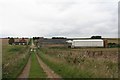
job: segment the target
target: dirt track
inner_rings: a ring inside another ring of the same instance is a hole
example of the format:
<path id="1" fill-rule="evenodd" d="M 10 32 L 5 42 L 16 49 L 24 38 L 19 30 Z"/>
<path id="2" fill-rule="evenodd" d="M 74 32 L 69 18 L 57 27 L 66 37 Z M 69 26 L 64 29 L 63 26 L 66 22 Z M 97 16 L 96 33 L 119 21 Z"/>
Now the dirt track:
<path id="1" fill-rule="evenodd" d="M 29 74 L 31 63 L 31 59 L 30 57 L 27 63 L 22 72 L 19 76 L 18 78 L 29 78 Z"/>
<path id="2" fill-rule="evenodd" d="M 58 74 L 54 73 L 54 71 L 49 68 L 39 57 L 36 53 L 36 55 L 37 59 L 40 65 L 43 69 L 45 73 L 46 73 L 48 77 L 46 78 L 61 78 Z"/>
<path id="3" fill-rule="evenodd" d="M 39 58 L 39 56 L 35 53 L 37 59 L 40 65 L 42 68 L 43 69 L 47 76 L 47 78 L 51 78 L 52 80 L 56 80 L 56 79 L 58 80 L 58 77 L 59 79 L 63 79 L 58 74 L 55 73 L 55 74 L 53 70 L 52 70 Z M 31 58 L 29 58 L 28 62 L 19 77 L 18 77 L 19 79 L 21 78 L 21 79 L 24 78 L 24 79 L 28 79 L 29 78 L 30 67 L 32 64 L 31 64 Z M 31 49 L 35 49 L 35 46 L 32 41 L 32 45 L 30 47 L 31 47 Z M 55 79 L 55 78 L 57 78 Z"/>

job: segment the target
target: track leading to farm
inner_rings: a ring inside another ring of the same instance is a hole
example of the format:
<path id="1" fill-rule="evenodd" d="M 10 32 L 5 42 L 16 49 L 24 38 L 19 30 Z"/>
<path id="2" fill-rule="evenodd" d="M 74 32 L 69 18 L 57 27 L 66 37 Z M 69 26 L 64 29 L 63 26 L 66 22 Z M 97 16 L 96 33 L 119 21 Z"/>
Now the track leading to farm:
<path id="1" fill-rule="evenodd" d="M 33 42 L 32 40 L 32 43 L 30 47 L 32 52 L 30 57 L 29 58 L 29 59 L 23 70 L 19 76 L 17 77 L 20 78 L 47 78 L 45 77 L 50 78 L 62 78 L 57 74 L 44 63 L 41 59 L 36 52 L 36 47 Z"/>
<path id="2" fill-rule="evenodd" d="M 41 60 L 37 54 L 36 55 L 37 59 L 39 63 L 43 69 L 46 74 L 47 74 L 48 78 L 62 78 L 51 69 Z"/>
<path id="3" fill-rule="evenodd" d="M 18 78 L 29 78 L 29 74 L 31 63 L 31 56 L 28 61 L 21 74 L 20 74 Z"/>
<path id="4" fill-rule="evenodd" d="M 48 79 L 49 78 L 62 78 L 57 74 L 44 63 L 36 53 L 35 54 L 40 65 L 44 72 L 46 73 Z M 36 48 L 32 40 L 32 44 L 31 47 L 35 49 Z"/>

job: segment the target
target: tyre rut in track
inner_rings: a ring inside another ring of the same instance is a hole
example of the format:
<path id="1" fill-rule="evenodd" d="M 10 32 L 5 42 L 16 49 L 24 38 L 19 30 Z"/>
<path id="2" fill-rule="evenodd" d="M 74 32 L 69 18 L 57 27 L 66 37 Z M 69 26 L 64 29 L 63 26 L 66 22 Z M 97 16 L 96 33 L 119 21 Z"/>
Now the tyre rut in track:
<path id="1" fill-rule="evenodd" d="M 57 78 L 61 79 L 62 78 L 51 69 L 42 61 L 38 55 L 38 54 L 35 53 L 35 54 L 40 65 L 46 74 L 47 74 L 48 78 Z"/>
<path id="2" fill-rule="evenodd" d="M 24 68 L 22 72 L 19 76 L 18 78 L 29 78 L 29 75 L 31 63 L 31 57 L 29 57 L 28 61 Z"/>

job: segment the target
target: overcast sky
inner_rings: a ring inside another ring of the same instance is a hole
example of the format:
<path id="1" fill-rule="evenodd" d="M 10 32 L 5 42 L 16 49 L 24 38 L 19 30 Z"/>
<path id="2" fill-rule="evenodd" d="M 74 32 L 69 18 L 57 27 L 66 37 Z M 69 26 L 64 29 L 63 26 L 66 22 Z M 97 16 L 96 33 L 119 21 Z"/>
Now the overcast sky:
<path id="1" fill-rule="evenodd" d="M 55 36 L 72 37 L 90 37 L 93 35 L 99 35 L 105 37 L 117 37 L 118 35 L 118 1 L 120 0 L 0 0 L 0 26 L 2 33 L 0 33 L 0 37 L 14 36 L 15 37 L 27 37 L 38 36 L 51 37 Z"/>

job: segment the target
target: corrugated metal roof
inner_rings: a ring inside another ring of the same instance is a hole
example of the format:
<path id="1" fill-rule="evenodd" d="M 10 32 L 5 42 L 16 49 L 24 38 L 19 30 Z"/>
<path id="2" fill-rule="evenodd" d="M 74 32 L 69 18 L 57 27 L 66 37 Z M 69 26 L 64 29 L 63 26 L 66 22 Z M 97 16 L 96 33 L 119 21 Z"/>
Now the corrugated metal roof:
<path id="1" fill-rule="evenodd" d="M 39 40 L 40 43 L 45 43 L 58 44 L 65 44 L 66 43 L 66 39 L 42 39 L 44 40 Z"/>
<path id="2" fill-rule="evenodd" d="M 68 40 L 65 42 L 72 43 L 72 40 Z"/>
<path id="3" fill-rule="evenodd" d="M 104 41 L 101 39 L 88 39 L 86 40 L 72 40 L 75 41 Z"/>

